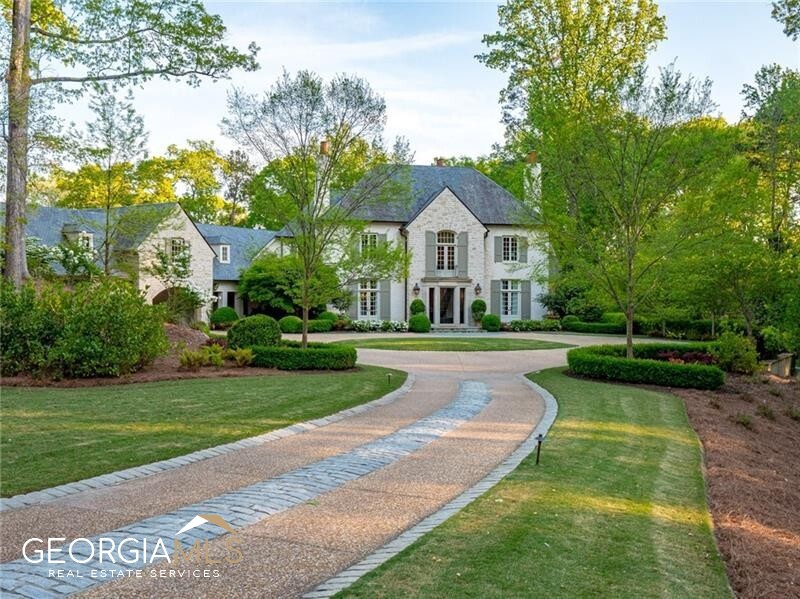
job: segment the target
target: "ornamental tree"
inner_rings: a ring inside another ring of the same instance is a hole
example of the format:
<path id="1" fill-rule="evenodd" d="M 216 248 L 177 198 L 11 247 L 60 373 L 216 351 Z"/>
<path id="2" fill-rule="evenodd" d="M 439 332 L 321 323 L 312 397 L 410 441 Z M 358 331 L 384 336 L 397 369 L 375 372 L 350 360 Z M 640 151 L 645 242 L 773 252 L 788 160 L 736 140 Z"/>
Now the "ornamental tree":
<path id="1" fill-rule="evenodd" d="M 200 0 L 63 0 L 57 3 L 53 0 L 7 0 L 3 3 L 5 20 L 11 27 L 6 80 L 7 88 L 7 125 L 5 135 L 8 148 L 7 163 L 6 252 L 5 277 L 18 287 L 28 275 L 25 255 L 24 230 L 28 181 L 31 102 L 37 88 L 48 87 L 56 91 L 59 100 L 72 99 L 99 83 L 107 83 L 113 87 L 142 83 L 156 77 L 164 79 L 182 78 L 192 85 L 198 85 L 202 78 L 223 79 L 234 68 L 257 69 L 255 56 L 258 49 L 252 42 L 245 53 L 223 42 L 226 30 L 219 16 L 208 14 Z"/>

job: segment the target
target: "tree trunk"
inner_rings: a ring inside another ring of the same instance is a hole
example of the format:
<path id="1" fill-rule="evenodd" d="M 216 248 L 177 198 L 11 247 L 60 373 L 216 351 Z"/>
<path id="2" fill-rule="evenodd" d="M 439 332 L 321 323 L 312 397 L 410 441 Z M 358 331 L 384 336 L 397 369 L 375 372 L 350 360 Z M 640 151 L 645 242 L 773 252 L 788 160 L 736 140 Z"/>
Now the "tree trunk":
<path id="1" fill-rule="evenodd" d="M 306 349 L 308 345 L 308 331 L 309 313 L 309 309 L 305 301 L 302 310 L 302 336 L 301 345 L 302 349 Z"/>
<path id="2" fill-rule="evenodd" d="M 626 358 L 631 359 L 634 357 L 633 352 L 633 335 L 634 313 L 633 307 L 630 303 L 626 310 Z"/>
<path id="3" fill-rule="evenodd" d="M 8 98 L 8 121 L 7 192 L 5 246 L 6 253 L 5 268 L 5 277 L 16 287 L 20 287 L 28 275 L 25 245 L 25 230 L 28 162 L 28 125 L 31 84 L 29 74 L 30 0 L 13 0 L 12 37 L 7 78 Z"/>

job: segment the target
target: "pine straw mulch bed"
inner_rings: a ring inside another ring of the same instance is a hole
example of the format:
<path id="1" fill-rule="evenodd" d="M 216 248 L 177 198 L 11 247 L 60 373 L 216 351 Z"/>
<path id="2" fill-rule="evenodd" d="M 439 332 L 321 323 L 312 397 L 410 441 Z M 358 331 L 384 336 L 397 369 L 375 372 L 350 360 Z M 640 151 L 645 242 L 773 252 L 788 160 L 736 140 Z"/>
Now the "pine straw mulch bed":
<path id="1" fill-rule="evenodd" d="M 800 419 L 800 382 L 764 375 L 750 377 L 729 375 L 725 386 L 716 391 L 671 390 L 684 399 L 691 424 L 698 433 L 704 448 L 710 506 L 717 538 L 735 594 L 745 598 L 775 598 L 800 597 Z"/>
<path id="2" fill-rule="evenodd" d="M 74 388 L 188 379 L 275 375 L 284 375 L 288 373 L 274 369 L 253 367 L 237 368 L 228 362 L 223 368 L 207 368 L 194 372 L 179 370 L 180 364 L 179 356 L 183 348 L 196 349 L 202 346 L 209 338 L 205 333 L 191 328 L 167 323 L 165 329 L 171 348 L 167 354 L 155 360 L 153 364 L 138 372 L 114 378 L 65 379 L 57 380 L 25 376 L 3 377 L 0 381 L 1 386 L 28 387 L 53 387 Z"/>

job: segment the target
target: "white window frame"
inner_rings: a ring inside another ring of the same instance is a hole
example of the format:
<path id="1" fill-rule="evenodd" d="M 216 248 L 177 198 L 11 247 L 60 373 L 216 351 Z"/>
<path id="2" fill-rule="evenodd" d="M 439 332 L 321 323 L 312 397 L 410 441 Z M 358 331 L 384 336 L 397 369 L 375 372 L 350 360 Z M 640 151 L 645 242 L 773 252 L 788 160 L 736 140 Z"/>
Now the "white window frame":
<path id="1" fill-rule="evenodd" d="M 378 238 L 378 234 L 371 232 L 361 233 L 361 240 L 360 247 L 361 253 L 366 253 L 373 249 L 377 248 Z"/>
<path id="2" fill-rule="evenodd" d="M 189 252 L 189 245 L 186 239 L 179 237 L 173 237 L 168 239 L 168 245 L 167 243 L 169 257 L 173 258 L 178 255 L 182 252 Z"/>
<path id="3" fill-rule="evenodd" d="M 358 313 L 359 319 L 366 320 L 374 320 L 379 318 L 379 305 L 378 280 L 372 279 L 363 279 L 359 282 L 358 307 Z"/>
<path id="4" fill-rule="evenodd" d="M 219 263 L 230 264 L 230 253 L 231 249 L 230 245 L 221 245 L 220 248 Z"/>
<path id="5" fill-rule="evenodd" d="M 437 231 L 436 246 L 436 271 L 439 276 L 454 276 L 457 270 L 456 257 L 456 232 L 448 230 Z"/>
<path id="6" fill-rule="evenodd" d="M 500 312 L 501 320 L 505 321 L 516 320 L 520 318 L 521 298 L 521 286 L 519 280 L 509 280 L 505 279 L 501 281 L 501 303 Z"/>
<path id="7" fill-rule="evenodd" d="M 503 236 L 502 241 L 502 262 L 519 262 L 519 239 L 515 236 Z"/>

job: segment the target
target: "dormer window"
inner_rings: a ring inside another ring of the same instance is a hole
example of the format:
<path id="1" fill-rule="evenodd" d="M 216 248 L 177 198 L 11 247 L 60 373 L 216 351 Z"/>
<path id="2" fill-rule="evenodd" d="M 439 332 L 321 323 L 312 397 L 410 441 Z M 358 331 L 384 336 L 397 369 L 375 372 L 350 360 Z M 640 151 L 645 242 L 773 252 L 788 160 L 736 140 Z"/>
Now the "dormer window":
<path id="1" fill-rule="evenodd" d="M 83 249 L 91 251 L 94 247 L 93 242 L 93 233 L 82 232 L 78 234 L 77 239 L 78 246 Z"/>
<path id="2" fill-rule="evenodd" d="M 230 263 L 230 245 L 220 245 L 219 259 L 220 263 L 226 264 Z"/>

